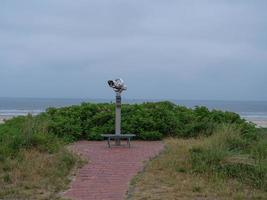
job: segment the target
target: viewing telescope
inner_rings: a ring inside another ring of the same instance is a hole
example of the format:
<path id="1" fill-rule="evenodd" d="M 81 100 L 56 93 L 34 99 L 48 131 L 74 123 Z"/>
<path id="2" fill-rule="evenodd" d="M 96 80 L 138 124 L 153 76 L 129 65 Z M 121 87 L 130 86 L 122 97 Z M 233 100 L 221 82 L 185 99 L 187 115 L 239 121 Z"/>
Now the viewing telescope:
<path id="1" fill-rule="evenodd" d="M 125 90 L 127 90 L 127 88 L 124 82 L 121 78 L 118 78 L 114 80 L 109 80 L 107 81 L 109 86 L 116 92 L 115 115 L 115 134 L 102 134 L 102 137 L 104 137 L 108 138 L 108 146 L 111 147 L 110 142 L 111 138 L 115 140 L 115 144 L 116 146 L 120 146 L 121 144 L 121 139 L 127 139 L 128 148 L 129 146 L 130 148 L 130 142 L 131 138 L 135 137 L 135 134 L 121 134 L 121 93 Z"/>
<path id="2" fill-rule="evenodd" d="M 108 83 L 111 88 L 113 88 L 114 91 L 120 93 L 125 90 L 127 90 L 127 88 L 125 84 L 124 85 L 124 81 L 120 78 L 113 80 L 109 80 Z"/>

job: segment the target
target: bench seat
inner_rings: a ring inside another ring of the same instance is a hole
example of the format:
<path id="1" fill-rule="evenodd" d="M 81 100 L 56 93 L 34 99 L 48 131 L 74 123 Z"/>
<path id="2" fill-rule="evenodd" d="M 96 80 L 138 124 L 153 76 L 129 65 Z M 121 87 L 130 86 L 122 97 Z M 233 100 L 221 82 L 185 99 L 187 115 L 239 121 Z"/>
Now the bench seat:
<path id="1" fill-rule="evenodd" d="M 111 146 L 110 142 L 111 140 L 112 139 L 116 141 L 116 145 L 120 145 L 120 139 L 127 139 L 127 143 L 129 148 L 131 147 L 130 143 L 131 139 L 132 138 L 136 136 L 135 134 L 122 134 L 118 135 L 114 134 L 102 134 L 101 136 L 105 138 L 107 138 L 108 145 L 109 149 Z"/>

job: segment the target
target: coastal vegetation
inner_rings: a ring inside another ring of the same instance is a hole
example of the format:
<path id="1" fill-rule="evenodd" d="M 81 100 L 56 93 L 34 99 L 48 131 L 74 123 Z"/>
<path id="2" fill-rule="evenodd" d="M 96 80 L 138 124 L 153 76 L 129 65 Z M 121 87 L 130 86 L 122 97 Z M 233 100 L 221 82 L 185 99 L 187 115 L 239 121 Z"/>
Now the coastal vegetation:
<path id="1" fill-rule="evenodd" d="M 0 199 L 31 199 L 35 200 L 48 199 L 59 199 L 58 193 L 66 188 L 70 180 L 68 176 L 73 168 L 81 165 L 82 161 L 76 155 L 69 151 L 67 149 L 63 140 L 52 133 L 48 133 L 47 122 L 41 115 L 35 117 L 30 116 L 23 117 L 17 117 L 7 121 L 5 124 L 0 125 Z"/>
<path id="2" fill-rule="evenodd" d="M 192 109 L 176 105 L 170 102 L 156 102 L 158 103 L 129 104 L 123 105 L 122 112 L 122 129 L 123 133 L 133 133 L 137 135 L 137 139 L 160 139 L 164 137 L 182 137 L 186 138 L 211 135 L 216 126 L 223 123 L 230 124 L 236 124 L 252 139 L 256 139 L 257 135 L 253 124 L 249 124 L 236 113 L 214 110 L 210 111 L 205 107 L 196 107 Z M 53 108 L 48 109 L 42 116 L 47 119 L 49 132 L 56 134 L 59 137 L 64 138 L 68 141 L 73 141 L 81 139 L 85 139 L 98 140 L 102 139 L 100 134 L 110 134 L 114 133 L 115 113 L 114 109 L 115 105 L 106 103 L 102 104 L 83 103 L 79 106 L 75 106 L 60 108 L 59 109 Z"/>
<path id="3" fill-rule="evenodd" d="M 184 184 L 184 191 L 189 191 L 193 194 L 206 195 L 210 192 L 215 195 L 225 194 L 229 196 L 235 189 L 240 196 L 243 190 L 245 194 L 262 196 L 266 193 L 267 149 L 266 130 L 256 128 L 254 124 L 247 122 L 235 113 L 216 110 L 210 110 L 205 107 L 188 108 L 176 105 L 170 102 L 156 102 L 158 103 L 128 104 L 122 106 L 122 127 L 123 133 L 133 133 L 137 135 L 137 139 L 144 140 L 164 140 L 166 144 L 166 150 L 156 159 L 150 162 L 144 172 L 135 179 L 132 186 L 130 197 L 134 199 L 140 199 L 144 197 L 159 194 L 164 195 L 163 189 L 169 188 L 168 195 L 183 195 L 175 192 L 179 186 Z M 72 169 L 81 163 L 78 157 L 67 149 L 66 145 L 72 142 L 83 139 L 90 140 L 102 140 L 101 134 L 114 133 L 115 113 L 114 104 L 102 103 L 103 104 L 83 103 L 82 104 L 63 108 L 50 108 L 45 112 L 35 116 L 16 117 L 0 125 L 0 199 L 24 199 L 56 199 L 58 192 L 64 190 L 69 180 L 68 176 Z M 210 185 L 225 185 L 217 192 L 216 187 Z"/>
<path id="4" fill-rule="evenodd" d="M 266 147 L 263 143 L 266 145 L 266 141 L 259 141 L 244 148 L 240 149 L 233 148 L 233 143 L 229 141 L 234 139 L 234 143 L 243 146 L 242 140 L 237 142 L 240 138 L 240 132 L 234 133 L 233 137 L 228 138 L 228 132 L 233 133 L 235 128 L 228 125 L 221 125 L 221 129 L 217 129 L 211 137 L 190 138 L 186 139 L 168 138 L 164 139 L 166 147 L 164 151 L 157 157 L 148 163 L 144 170 L 140 173 L 132 180 L 128 194 L 128 200 L 135 200 L 148 199 L 152 200 L 161 199 L 183 199 L 187 200 L 194 199 L 234 199 L 238 200 L 249 199 L 266 199 L 267 194 L 266 181 Z M 265 161 L 262 160 L 265 156 Z"/>

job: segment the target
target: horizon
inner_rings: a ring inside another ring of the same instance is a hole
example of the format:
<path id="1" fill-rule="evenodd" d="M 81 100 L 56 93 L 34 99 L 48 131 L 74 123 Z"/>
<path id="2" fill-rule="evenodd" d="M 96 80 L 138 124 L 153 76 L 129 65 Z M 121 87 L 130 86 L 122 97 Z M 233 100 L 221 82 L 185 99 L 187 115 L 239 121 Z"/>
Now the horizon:
<path id="1" fill-rule="evenodd" d="M 215 101 L 222 102 L 267 102 L 267 100 L 260 100 L 252 99 L 244 100 L 226 99 L 180 99 L 162 98 L 125 98 L 122 94 L 122 99 L 127 100 L 125 101 L 129 100 L 146 101 L 146 100 L 151 101 L 210 101 L 217 102 Z M 88 97 L 47 97 L 10 97 L 0 96 L 0 99 L 40 99 L 61 100 L 59 99 L 66 100 L 108 100 L 115 101 L 115 95 L 113 99 L 112 95 L 110 98 L 104 98 L 98 97 L 100 98 Z"/>

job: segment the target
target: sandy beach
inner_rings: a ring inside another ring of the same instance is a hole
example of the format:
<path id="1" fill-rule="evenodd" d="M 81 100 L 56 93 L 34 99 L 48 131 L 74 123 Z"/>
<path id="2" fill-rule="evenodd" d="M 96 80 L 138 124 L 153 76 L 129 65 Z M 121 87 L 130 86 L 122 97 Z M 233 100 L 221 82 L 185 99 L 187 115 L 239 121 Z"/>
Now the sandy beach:
<path id="1" fill-rule="evenodd" d="M 249 120 L 252 122 L 257 125 L 257 127 L 267 128 L 267 120 Z"/>
<path id="2" fill-rule="evenodd" d="M 14 116 L 0 116 L 0 124 L 4 123 L 4 121 L 12 118 Z"/>

